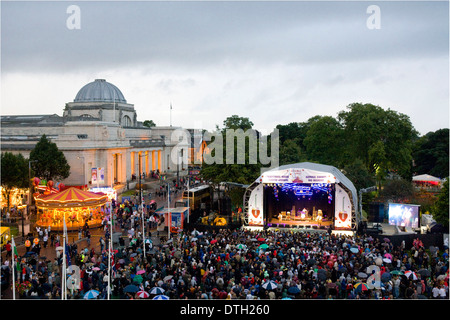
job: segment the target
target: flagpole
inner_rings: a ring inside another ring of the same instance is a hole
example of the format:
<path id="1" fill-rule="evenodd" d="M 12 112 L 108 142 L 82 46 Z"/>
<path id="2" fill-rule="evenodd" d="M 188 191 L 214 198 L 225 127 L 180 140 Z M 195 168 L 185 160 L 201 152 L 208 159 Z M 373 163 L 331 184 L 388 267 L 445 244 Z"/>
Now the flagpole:
<path id="1" fill-rule="evenodd" d="M 189 171 L 188 174 L 187 182 L 188 184 L 187 189 L 188 209 L 188 214 L 187 221 L 189 225 L 190 208 L 190 184 Z"/>
<path id="2" fill-rule="evenodd" d="M 172 119 L 171 115 L 172 111 L 172 105 L 170 102 L 170 127 L 172 127 Z"/>
<path id="3" fill-rule="evenodd" d="M 62 279 L 61 290 L 62 300 L 66 300 L 67 299 L 66 282 L 67 281 L 66 276 L 66 268 L 67 270 L 66 263 L 66 225 L 65 216 L 64 214 L 63 220 L 64 224 L 63 229 L 63 255 L 62 274 Z"/>
<path id="4" fill-rule="evenodd" d="M 168 229 L 168 239 L 170 239 L 170 230 L 171 232 L 170 227 L 171 222 L 170 205 L 170 187 L 169 183 L 167 184 L 168 188 L 167 194 L 168 198 L 168 223 L 167 221 Z"/>
<path id="5" fill-rule="evenodd" d="M 14 263 L 15 257 L 15 245 L 14 238 L 12 235 L 12 247 L 13 247 L 11 251 L 12 251 L 12 255 L 11 259 L 12 261 L 11 265 L 12 269 L 12 284 L 13 300 L 15 300 L 15 270 L 14 272 L 15 267 Z"/>
<path id="6" fill-rule="evenodd" d="M 112 212 L 111 210 L 110 221 L 110 235 L 108 253 L 108 282 L 107 295 L 107 299 L 110 300 L 110 292 L 111 274 L 111 263 L 112 245 Z"/>

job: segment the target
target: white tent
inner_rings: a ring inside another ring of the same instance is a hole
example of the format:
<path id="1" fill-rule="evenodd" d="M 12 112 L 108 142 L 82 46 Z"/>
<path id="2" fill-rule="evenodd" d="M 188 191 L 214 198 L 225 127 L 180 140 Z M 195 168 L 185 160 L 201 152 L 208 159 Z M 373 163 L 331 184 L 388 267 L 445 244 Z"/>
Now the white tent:
<path id="1" fill-rule="evenodd" d="M 315 183 L 330 183 L 336 185 L 336 196 L 338 192 L 340 197 L 336 197 L 336 205 L 336 216 L 338 216 L 340 210 L 348 213 L 351 221 L 352 229 L 358 224 L 358 200 L 357 191 L 352 182 L 338 169 L 332 166 L 307 162 L 284 165 L 265 172 L 258 177 L 253 184 L 248 187 L 244 196 L 244 216 L 247 215 L 250 223 L 252 219 L 257 221 L 253 224 L 262 225 L 264 215 L 263 208 L 262 185 L 267 184 L 302 183 L 312 184 Z"/>
<path id="2" fill-rule="evenodd" d="M 421 174 L 423 175 L 418 175 L 413 177 L 412 180 L 418 182 L 431 182 L 429 181 L 436 182 L 441 182 L 441 179 L 438 178 L 428 174 Z"/>

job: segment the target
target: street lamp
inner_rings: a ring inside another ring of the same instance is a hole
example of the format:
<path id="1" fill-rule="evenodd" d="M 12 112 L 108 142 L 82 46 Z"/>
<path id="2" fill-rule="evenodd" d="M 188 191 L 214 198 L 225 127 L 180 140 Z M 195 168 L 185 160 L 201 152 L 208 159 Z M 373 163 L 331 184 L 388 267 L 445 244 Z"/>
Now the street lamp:
<path id="1" fill-rule="evenodd" d="M 29 181 L 28 196 L 28 206 L 27 210 L 30 215 L 31 205 L 31 163 L 34 163 L 39 161 L 37 160 L 30 160 L 28 161 L 29 167 L 28 165 L 29 173 L 29 178 L 28 183 Z M 24 223 L 23 210 L 22 213 L 22 233 L 24 238 L 25 238 L 24 227 Z"/>

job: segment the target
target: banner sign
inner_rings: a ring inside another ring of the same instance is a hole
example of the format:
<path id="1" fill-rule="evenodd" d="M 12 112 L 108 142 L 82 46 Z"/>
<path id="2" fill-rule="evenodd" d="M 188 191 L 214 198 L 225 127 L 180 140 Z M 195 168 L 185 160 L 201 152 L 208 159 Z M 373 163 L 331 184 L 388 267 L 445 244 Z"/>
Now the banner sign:
<path id="1" fill-rule="evenodd" d="M 336 183 L 336 178 L 330 173 L 317 171 L 313 170 L 296 168 L 292 168 L 290 169 L 267 172 L 260 176 L 257 181 L 261 183 Z"/>
<path id="2" fill-rule="evenodd" d="M 248 217 L 248 219 L 249 225 L 256 226 L 263 226 L 264 221 L 263 216 L 264 216 L 263 211 L 263 187 L 262 185 L 258 185 L 251 193 L 249 200 Z"/>
<path id="3" fill-rule="evenodd" d="M 335 228 L 341 230 L 351 230 L 351 213 L 352 211 L 351 206 L 351 202 L 349 196 L 346 191 L 337 184 L 336 183 L 335 198 Z"/>

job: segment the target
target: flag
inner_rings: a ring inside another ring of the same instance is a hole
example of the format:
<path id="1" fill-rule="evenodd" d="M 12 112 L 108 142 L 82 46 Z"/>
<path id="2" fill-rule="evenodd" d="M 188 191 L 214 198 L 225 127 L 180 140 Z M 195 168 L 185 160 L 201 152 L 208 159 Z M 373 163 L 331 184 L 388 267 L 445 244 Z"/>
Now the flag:
<path id="1" fill-rule="evenodd" d="M 16 260 L 18 257 L 18 253 L 17 248 L 15 244 L 14 238 L 12 236 L 12 251 L 14 256 L 13 257 L 13 261 L 17 261 Z M 16 263 L 16 267 L 17 273 L 19 276 L 21 272 L 19 263 Z"/>

